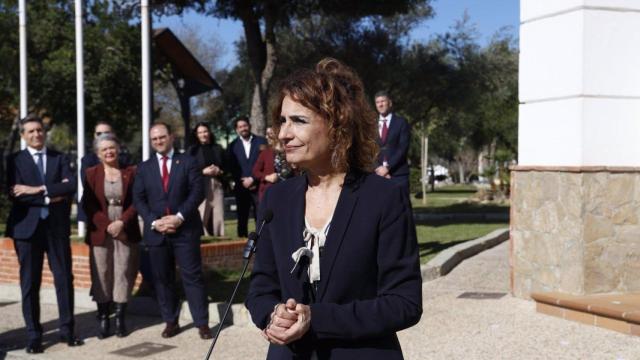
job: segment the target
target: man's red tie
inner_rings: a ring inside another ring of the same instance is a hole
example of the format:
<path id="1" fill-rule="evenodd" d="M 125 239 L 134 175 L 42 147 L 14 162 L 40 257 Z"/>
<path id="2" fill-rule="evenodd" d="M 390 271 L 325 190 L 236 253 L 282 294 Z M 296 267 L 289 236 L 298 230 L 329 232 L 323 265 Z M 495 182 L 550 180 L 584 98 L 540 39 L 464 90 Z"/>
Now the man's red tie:
<path id="1" fill-rule="evenodd" d="M 162 183 L 164 192 L 167 193 L 168 191 L 169 177 L 169 173 L 167 165 L 168 156 L 163 156 L 162 159 Z M 168 215 L 170 214 L 170 210 L 168 206 L 165 209 L 165 214 Z"/>
<path id="2" fill-rule="evenodd" d="M 167 165 L 168 156 L 163 156 L 162 159 L 162 181 L 163 189 L 165 193 L 168 192 L 169 177 L 169 173 Z"/>
<path id="3" fill-rule="evenodd" d="M 381 141 L 383 144 L 387 142 L 386 141 L 388 133 L 387 119 L 384 119 L 383 121 L 383 125 L 381 135 Z"/>

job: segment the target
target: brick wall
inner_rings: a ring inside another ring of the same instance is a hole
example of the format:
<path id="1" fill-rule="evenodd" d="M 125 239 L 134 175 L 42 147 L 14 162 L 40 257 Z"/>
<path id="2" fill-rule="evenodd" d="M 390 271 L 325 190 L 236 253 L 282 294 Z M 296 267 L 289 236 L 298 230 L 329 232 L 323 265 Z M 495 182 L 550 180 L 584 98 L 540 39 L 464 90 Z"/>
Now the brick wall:
<path id="1" fill-rule="evenodd" d="M 246 240 L 229 241 L 229 242 L 201 244 L 201 250 L 204 272 L 222 268 L 229 269 L 241 269 L 242 263 L 242 254 Z M 0 238 L 0 283 L 8 283 L 19 284 L 19 267 L 12 239 L 6 238 Z M 72 269 L 74 277 L 74 287 L 79 288 L 89 288 L 91 284 L 89 261 L 89 248 L 86 244 L 75 243 L 71 245 L 73 262 Z M 53 286 L 53 277 L 49 269 L 49 266 L 45 255 L 45 260 L 43 270 L 43 286 Z M 136 288 L 141 282 L 141 277 L 139 273 L 136 282 Z"/>

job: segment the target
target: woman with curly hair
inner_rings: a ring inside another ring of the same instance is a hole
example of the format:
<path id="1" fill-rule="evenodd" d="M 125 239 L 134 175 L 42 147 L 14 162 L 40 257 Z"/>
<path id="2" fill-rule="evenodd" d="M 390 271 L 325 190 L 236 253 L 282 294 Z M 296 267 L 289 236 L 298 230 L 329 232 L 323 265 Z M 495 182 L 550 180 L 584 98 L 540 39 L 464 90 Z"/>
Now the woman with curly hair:
<path id="1" fill-rule="evenodd" d="M 368 105 L 361 80 L 353 70 L 334 59 L 322 59 L 313 70 L 302 70 L 291 75 L 282 82 L 276 107 L 273 112 L 274 128 L 285 152 L 287 161 L 305 174 L 274 185 L 265 193 L 261 206 L 261 217 L 268 209 L 274 213 L 272 221 L 266 225 L 259 242 L 246 303 L 253 320 L 270 344 L 267 359 L 402 359 L 402 352 L 395 332 L 417 324 L 422 314 L 421 281 L 417 243 L 410 205 L 404 191 L 389 180 L 371 173 L 378 149 L 376 115 Z"/>

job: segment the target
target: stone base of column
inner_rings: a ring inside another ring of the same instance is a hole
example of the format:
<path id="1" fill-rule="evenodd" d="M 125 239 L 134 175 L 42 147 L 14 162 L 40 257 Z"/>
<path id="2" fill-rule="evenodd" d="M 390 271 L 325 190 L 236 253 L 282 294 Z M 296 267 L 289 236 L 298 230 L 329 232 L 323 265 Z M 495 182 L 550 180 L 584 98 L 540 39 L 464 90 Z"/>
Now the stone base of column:
<path id="1" fill-rule="evenodd" d="M 511 286 L 514 296 L 529 299 L 532 292 L 546 292 L 553 291 L 577 295 L 640 291 L 640 168 L 618 167 L 543 167 L 517 166 L 512 168 L 511 219 Z"/>

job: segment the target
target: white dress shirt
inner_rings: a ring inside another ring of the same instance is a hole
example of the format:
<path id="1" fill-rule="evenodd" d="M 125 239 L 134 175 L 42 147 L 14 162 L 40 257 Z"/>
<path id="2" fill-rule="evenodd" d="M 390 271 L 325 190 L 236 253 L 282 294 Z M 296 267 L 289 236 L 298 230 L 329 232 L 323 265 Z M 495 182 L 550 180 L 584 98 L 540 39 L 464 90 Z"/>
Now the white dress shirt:
<path id="1" fill-rule="evenodd" d="M 167 166 L 168 172 L 170 175 L 172 163 L 172 159 L 174 154 L 174 150 L 173 149 L 166 155 L 167 157 Z M 162 155 L 158 153 L 156 153 L 157 158 L 159 163 L 160 172 L 162 176 L 162 169 L 163 161 L 162 159 L 164 155 Z"/>
<path id="2" fill-rule="evenodd" d="M 166 153 L 167 159 L 167 164 L 168 176 L 171 173 L 172 159 L 174 155 L 174 149 L 171 149 L 169 153 L 167 155 Z M 160 155 L 162 154 L 156 152 L 157 159 L 159 164 L 160 172 L 161 176 L 162 175 L 163 157 L 166 155 Z M 175 215 L 177 216 L 183 221 L 185 220 L 184 219 L 183 215 L 179 212 Z M 154 220 L 151 224 L 151 228 L 154 229 L 155 222 Z"/>
<path id="3" fill-rule="evenodd" d="M 244 149 L 247 160 L 250 156 L 251 146 L 251 141 L 253 137 L 252 134 L 248 140 L 246 140 L 242 137 L 239 138 L 241 139 Z"/>
<path id="4" fill-rule="evenodd" d="M 38 161 L 38 157 L 37 155 L 38 153 L 42 153 L 42 158 L 44 170 L 45 175 L 46 173 L 47 154 L 47 150 L 45 146 L 40 150 L 35 149 L 30 147 L 27 147 L 28 152 L 29 152 L 37 166 Z"/>
<path id="5" fill-rule="evenodd" d="M 47 151 L 46 147 L 41 148 L 43 149 L 38 150 L 31 147 L 27 147 L 27 149 L 30 154 L 36 165 L 37 167 L 38 159 L 38 153 L 42 153 L 43 171 L 45 176 L 46 174 L 47 155 Z M 45 198 L 44 199 L 46 205 L 50 204 L 50 199 L 47 195 L 48 193 L 46 187 L 46 183 L 45 185 L 45 190 L 43 194 Z"/>

